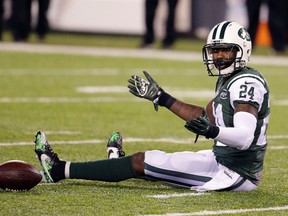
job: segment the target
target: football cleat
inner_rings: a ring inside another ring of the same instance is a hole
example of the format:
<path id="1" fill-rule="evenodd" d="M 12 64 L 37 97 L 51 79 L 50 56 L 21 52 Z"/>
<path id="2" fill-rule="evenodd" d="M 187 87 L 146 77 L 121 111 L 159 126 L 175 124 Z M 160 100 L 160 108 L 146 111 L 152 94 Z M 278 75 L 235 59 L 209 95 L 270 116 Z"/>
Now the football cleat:
<path id="1" fill-rule="evenodd" d="M 35 136 L 35 151 L 37 155 L 42 169 L 43 179 L 46 183 L 53 183 L 54 181 L 51 175 L 51 171 L 53 166 L 57 165 L 59 162 L 60 161 L 58 156 L 53 150 L 49 144 L 44 133 L 42 131 L 38 131 L 36 135 Z"/>
<path id="2" fill-rule="evenodd" d="M 120 132 L 113 132 L 108 140 L 107 147 L 108 159 L 123 157 L 125 156 L 125 152 L 122 149 L 122 136 Z"/>

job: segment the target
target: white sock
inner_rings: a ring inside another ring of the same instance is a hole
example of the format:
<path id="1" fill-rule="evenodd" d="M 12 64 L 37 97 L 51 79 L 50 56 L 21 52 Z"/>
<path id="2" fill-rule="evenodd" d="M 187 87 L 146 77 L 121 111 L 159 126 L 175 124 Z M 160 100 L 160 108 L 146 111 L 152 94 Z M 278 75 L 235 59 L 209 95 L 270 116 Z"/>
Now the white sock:
<path id="1" fill-rule="evenodd" d="M 108 159 L 117 158 L 119 158 L 119 153 L 118 148 L 114 147 L 108 147 L 107 150 L 108 155 Z"/>
<path id="2" fill-rule="evenodd" d="M 70 178 L 70 166 L 71 162 L 66 162 L 65 167 L 65 173 L 64 174 L 66 179 Z"/>

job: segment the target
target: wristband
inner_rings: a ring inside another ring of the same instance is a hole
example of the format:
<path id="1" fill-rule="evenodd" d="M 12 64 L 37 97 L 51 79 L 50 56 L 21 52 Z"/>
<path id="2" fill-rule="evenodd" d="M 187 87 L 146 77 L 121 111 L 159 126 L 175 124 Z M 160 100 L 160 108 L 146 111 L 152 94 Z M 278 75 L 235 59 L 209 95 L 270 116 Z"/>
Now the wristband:
<path id="1" fill-rule="evenodd" d="M 170 109 L 170 108 L 176 100 L 176 99 L 164 91 L 162 90 L 163 92 L 159 98 L 159 105 L 162 106 L 166 107 L 166 108 Z"/>
<path id="2" fill-rule="evenodd" d="M 212 139 L 216 138 L 219 134 L 219 127 L 214 125 L 211 125 L 208 130 L 205 136 L 207 139 L 212 138 Z"/>

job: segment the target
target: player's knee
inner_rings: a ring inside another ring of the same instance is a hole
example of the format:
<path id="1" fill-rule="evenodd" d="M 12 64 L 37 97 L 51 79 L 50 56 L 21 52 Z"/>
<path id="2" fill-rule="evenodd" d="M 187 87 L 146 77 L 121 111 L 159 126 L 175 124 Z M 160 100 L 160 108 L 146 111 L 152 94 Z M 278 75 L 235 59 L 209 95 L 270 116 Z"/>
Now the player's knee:
<path id="1" fill-rule="evenodd" d="M 132 155 L 132 165 L 135 173 L 140 176 L 144 175 L 144 165 L 145 153 L 143 152 L 139 152 Z"/>

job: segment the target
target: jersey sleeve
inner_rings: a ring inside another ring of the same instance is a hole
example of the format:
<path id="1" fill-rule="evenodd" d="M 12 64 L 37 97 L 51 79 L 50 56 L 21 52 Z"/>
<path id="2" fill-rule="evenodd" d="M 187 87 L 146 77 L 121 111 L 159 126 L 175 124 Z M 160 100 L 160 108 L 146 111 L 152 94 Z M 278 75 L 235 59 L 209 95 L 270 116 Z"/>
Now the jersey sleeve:
<path id="1" fill-rule="evenodd" d="M 264 98 L 264 96 L 267 91 L 264 85 L 265 85 L 264 80 L 259 79 L 259 77 L 254 77 L 251 76 L 247 77 L 242 77 L 238 79 L 233 82 L 232 83 L 229 88 L 230 98 L 230 103 L 233 108 L 238 104 L 242 103 L 250 104 L 255 107 L 258 111 L 260 111 Z"/>

